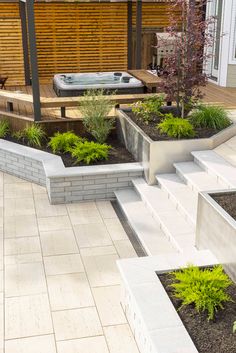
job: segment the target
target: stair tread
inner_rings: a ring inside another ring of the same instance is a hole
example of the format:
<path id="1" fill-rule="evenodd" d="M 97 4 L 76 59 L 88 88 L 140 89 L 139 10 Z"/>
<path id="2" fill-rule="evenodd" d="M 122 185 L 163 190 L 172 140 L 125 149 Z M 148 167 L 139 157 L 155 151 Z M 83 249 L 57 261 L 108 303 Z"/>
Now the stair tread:
<path id="1" fill-rule="evenodd" d="M 164 231 L 166 235 L 174 239 L 177 234 L 194 233 L 194 225 L 187 221 L 183 215 L 177 210 L 176 206 L 168 197 L 163 190 L 162 190 L 157 186 L 150 186 L 146 183 L 144 179 L 139 178 L 132 181 L 135 188 L 143 201 L 147 206 L 153 216 L 161 226 Z"/>
<path id="2" fill-rule="evenodd" d="M 143 202 L 134 190 L 130 189 L 126 190 L 120 190 L 115 192 L 118 201 L 130 224 L 134 231 L 137 235 L 140 241 L 148 255 L 155 255 L 165 253 L 173 253 L 177 251 L 171 243 L 164 234 L 159 225 L 153 218 Z"/>
<path id="3" fill-rule="evenodd" d="M 138 178 L 133 180 L 132 181 L 135 188 L 138 192 L 140 196 L 144 198 L 143 202 L 144 201 L 147 201 L 152 207 L 153 210 L 157 212 L 164 212 L 174 210 L 176 209 L 175 205 L 169 200 L 167 195 L 161 189 L 156 186 L 149 186 L 143 178 Z"/>
<path id="4" fill-rule="evenodd" d="M 162 174 L 155 176 L 158 182 L 165 190 L 168 194 L 171 200 L 176 203 L 178 209 L 188 217 L 194 225 L 196 223 L 198 198 L 197 194 L 190 189 L 181 179 L 178 175 L 174 174 Z"/>
<path id="5" fill-rule="evenodd" d="M 206 170 L 216 174 L 216 176 L 220 178 L 231 187 L 236 187 L 236 168 L 219 155 L 215 152 L 211 150 L 207 151 L 196 151 L 192 152 L 192 154 L 197 162 L 205 168 Z"/>
<path id="6" fill-rule="evenodd" d="M 196 163 L 192 162 L 183 162 L 179 163 L 174 163 L 174 167 L 175 167 L 178 173 L 185 181 L 197 191 L 217 190 L 221 189 L 225 187 L 226 186 L 218 181 L 217 180 L 217 179 L 210 175 L 198 165 Z"/>

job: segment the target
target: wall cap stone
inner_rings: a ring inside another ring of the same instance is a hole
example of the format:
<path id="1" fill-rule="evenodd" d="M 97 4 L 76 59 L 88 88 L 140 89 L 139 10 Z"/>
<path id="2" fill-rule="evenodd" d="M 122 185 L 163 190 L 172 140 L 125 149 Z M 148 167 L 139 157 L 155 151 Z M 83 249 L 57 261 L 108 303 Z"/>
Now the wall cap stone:
<path id="1" fill-rule="evenodd" d="M 12 142 L 0 139 L 0 149 L 9 152 L 14 153 L 18 155 L 27 157 L 42 162 L 45 171 L 46 177 L 51 178 L 81 176 L 85 175 L 108 174 L 116 173 L 117 174 L 127 172 L 131 173 L 135 172 L 139 172 L 143 170 L 141 163 L 137 162 L 129 163 L 115 164 L 111 164 L 95 166 L 90 166 L 72 167 L 66 168 L 63 163 L 61 157 L 50 153 Z"/>
<path id="2" fill-rule="evenodd" d="M 189 253 L 166 254 L 148 257 L 118 260 L 117 263 L 122 279 L 124 292 L 122 303 L 132 330 L 137 333 L 136 340 L 141 353 L 157 353 L 161 352 L 160 346 L 165 348 L 165 352 L 170 352 L 181 351 L 191 353 L 196 353 L 198 352 L 167 294 L 156 274 L 157 273 L 162 273 L 171 271 L 185 267 L 190 263 L 199 266 L 218 265 L 218 261 L 212 253 L 208 250 L 197 251 L 187 252 Z M 182 350 L 176 348 L 176 344 L 181 345 Z M 141 327 L 136 327 L 135 319 Z"/>

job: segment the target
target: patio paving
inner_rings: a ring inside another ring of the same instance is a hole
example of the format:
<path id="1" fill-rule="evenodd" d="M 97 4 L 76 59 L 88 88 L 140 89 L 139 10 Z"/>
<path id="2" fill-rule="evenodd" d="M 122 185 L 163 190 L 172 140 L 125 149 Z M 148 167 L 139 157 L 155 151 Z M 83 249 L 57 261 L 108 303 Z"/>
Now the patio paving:
<path id="1" fill-rule="evenodd" d="M 120 276 L 116 264 L 118 258 L 137 256 L 110 202 L 104 202 L 62 205 L 50 205 L 44 188 L 0 172 L 1 249 L 0 276 L 0 353 L 133 353 L 139 353 L 120 303 Z"/>

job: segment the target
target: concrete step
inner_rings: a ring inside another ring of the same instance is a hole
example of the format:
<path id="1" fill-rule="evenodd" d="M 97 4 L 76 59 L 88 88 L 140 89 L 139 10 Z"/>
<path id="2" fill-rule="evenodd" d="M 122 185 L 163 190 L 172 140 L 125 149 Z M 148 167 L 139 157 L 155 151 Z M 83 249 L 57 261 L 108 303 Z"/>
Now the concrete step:
<path id="1" fill-rule="evenodd" d="M 220 145 L 214 149 L 214 153 L 215 152 L 235 167 L 236 167 L 236 136 L 226 142 Z"/>
<path id="2" fill-rule="evenodd" d="M 219 181 L 214 177 L 209 174 L 204 170 L 197 164 L 193 162 L 183 162 L 179 163 L 174 163 L 174 166 L 176 170 L 176 173 L 189 187 L 192 190 L 197 193 L 201 191 L 207 191 L 224 189 L 227 186 Z"/>
<path id="3" fill-rule="evenodd" d="M 177 248 L 181 251 L 183 251 L 183 247 L 190 246 L 194 246 L 195 232 L 195 228 L 193 223 L 186 219 L 186 217 L 179 212 L 177 208 L 176 204 L 169 199 L 167 194 L 157 186 L 149 186 L 142 177 L 132 180 L 134 185 L 135 189 L 155 220 L 160 226 L 164 233 Z"/>
<path id="4" fill-rule="evenodd" d="M 167 194 L 169 199 L 176 205 L 177 210 L 184 216 L 186 220 L 192 222 L 195 226 L 197 215 L 197 209 L 198 197 L 197 193 L 192 190 L 184 182 L 177 174 L 161 174 L 156 176 L 158 184 L 163 191 Z"/>
<path id="5" fill-rule="evenodd" d="M 236 188 L 236 168 L 215 152 L 211 150 L 207 150 L 205 151 L 196 151 L 192 152 L 193 158 L 194 156 L 194 161 L 210 175 L 214 177 L 220 183 L 225 185 L 225 188 Z"/>
<path id="6" fill-rule="evenodd" d="M 147 254 L 147 255 L 151 256 L 160 254 L 175 253 L 178 251 L 165 235 L 161 229 L 160 226 L 154 219 L 137 193 L 132 189 L 120 190 L 115 192 L 116 198 L 131 227 L 137 236 L 139 240 Z"/>

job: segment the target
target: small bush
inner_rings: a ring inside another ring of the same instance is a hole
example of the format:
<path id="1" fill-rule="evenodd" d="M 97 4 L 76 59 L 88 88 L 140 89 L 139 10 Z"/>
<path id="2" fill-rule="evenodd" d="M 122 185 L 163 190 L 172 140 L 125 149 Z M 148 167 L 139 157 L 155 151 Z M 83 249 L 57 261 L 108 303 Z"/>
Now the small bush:
<path id="1" fill-rule="evenodd" d="M 101 144 L 93 142 L 85 141 L 84 143 L 82 142 L 77 143 L 75 147 L 71 149 L 71 153 L 72 157 L 76 158 L 77 162 L 84 162 L 87 164 L 100 160 L 107 160 L 108 158 L 109 150 L 112 147 L 106 144 Z"/>
<path id="2" fill-rule="evenodd" d="M 69 151 L 72 147 L 76 145 L 76 143 L 84 141 L 85 140 L 78 136 L 73 132 L 71 131 L 67 131 L 69 132 L 61 133 L 59 132 L 55 133 L 53 137 L 50 137 L 50 142 L 49 140 L 48 146 L 52 149 L 53 153 L 60 153 L 58 152 L 64 153 Z"/>
<path id="3" fill-rule="evenodd" d="M 233 333 L 236 333 L 236 320 L 233 324 Z"/>
<path id="4" fill-rule="evenodd" d="M 167 134 L 167 136 L 180 139 L 181 138 L 189 138 L 194 137 L 195 134 L 193 126 L 188 120 L 181 118 L 176 118 L 171 114 L 167 114 L 164 116 L 166 116 L 164 120 L 160 123 L 157 126 L 161 133 Z"/>
<path id="5" fill-rule="evenodd" d="M 221 130 L 227 127 L 231 124 L 231 122 L 228 116 L 228 114 L 224 108 L 216 106 L 212 106 L 202 105 L 203 106 L 199 106 L 196 110 L 192 112 L 191 117 L 191 121 L 195 127 L 208 128 L 216 129 L 217 130 Z"/>
<path id="6" fill-rule="evenodd" d="M 23 130 L 20 130 L 16 131 L 12 133 L 12 137 L 18 140 L 21 140 L 23 137 Z"/>
<path id="7" fill-rule="evenodd" d="M 14 137 L 20 140 L 22 140 L 30 146 L 35 147 L 41 147 L 42 141 L 46 138 L 46 134 L 42 127 L 38 124 L 34 124 L 27 126 L 25 129 L 18 131 L 13 134 Z"/>
<path id="8" fill-rule="evenodd" d="M 170 284 L 174 289 L 174 296 L 182 301 L 181 307 L 193 304 L 198 312 L 207 312 L 208 316 L 208 320 L 214 319 L 215 314 L 219 309 L 223 309 L 223 304 L 226 302 L 232 301 L 231 297 L 226 292 L 226 290 L 232 283 L 228 276 L 224 272 L 222 266 L 218 265 L 211 269 L 203 269 L 193 266 L 188 266 L 187 268 L 180 271 L 172 272 L 171 275 L 177 283 Z"/>
<path id="9" fill-rule="evenodd" d="M 110 133 L 113 128 L 115 120 L 112 118 L 106 118 L 114 105 L 105 94 L 103 90 L 89 90 L 84 94 L 85 100 L 80 103 L 79 109 L 83 115 L 83 124 L 86 130 L 95 138 L 98 143 L 104 143 L 107 139 Z"/>
<path id="10" fill-rule="evenodd" d="M 8 120 L 1 120 L 0 123 L 0 138 L 5 138 L 10 132 L 10 125 Z"/>
<path id="11" fill-rule="evenodd" d="M 154 95 L 151 97 L 146 98 L 142 101 L 138 101 L 132 105 L 132 110 L 145 124 L 149 124 L 153 119 L 155 115 L 162 116 L 162 114 L 160 110 L 161 108 L 164 104 L 164 96 L 162 95 Z"/>

